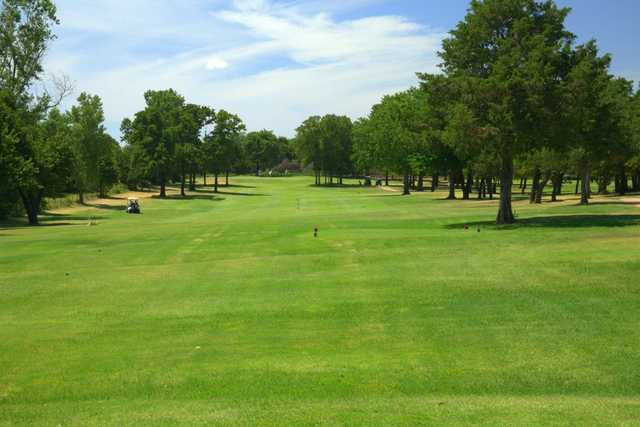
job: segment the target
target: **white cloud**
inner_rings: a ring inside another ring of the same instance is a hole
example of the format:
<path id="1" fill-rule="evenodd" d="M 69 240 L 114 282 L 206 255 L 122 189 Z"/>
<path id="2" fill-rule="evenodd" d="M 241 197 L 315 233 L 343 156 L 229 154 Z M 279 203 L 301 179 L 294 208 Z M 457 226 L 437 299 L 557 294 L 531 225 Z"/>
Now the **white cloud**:
<path id="1" fill-rule="evenodd" d="M 213 70 L 224 69 L 228 67 L 229 63 L 223 59 L 222 59 L 218 57 L 212 57 L 207 60 L 206 67 L 207 70 Z"/>
<path id="2" fill-rule="evenodd" d="M 77 82 L 78 91 L 88 91 L 102 96 L 110 130 L 117 133 L 121 119 L 130 116 L 143 107 L 143 93 L 150 89 L 175 88 L 190 101 L 230 110 L 243 117 L 249 129 L 269 128 L 290 137 L 301 121 L 311 114 L 340 113 L 356 118 L 365 114 L 382 95 L 407 88 L 416 82 L 415 71 L 436 71 L 436 52 L 443 36 L 401 16 L 367 16 L 342 22 L 332 18 L 331 9 L 345 2 L 298 1 L 283 4 L 259 0 L 238 0 L 228 3 L 195 0 L 162 2 L 162 8 L 154 1 L 98 0 L 89 4 L 62 0 L 59 5 L 63 30 L 49 58 L 49 66 L 72 76 Z M 102 16 L 95 17 L 93 10 L 98 10 Z"/>

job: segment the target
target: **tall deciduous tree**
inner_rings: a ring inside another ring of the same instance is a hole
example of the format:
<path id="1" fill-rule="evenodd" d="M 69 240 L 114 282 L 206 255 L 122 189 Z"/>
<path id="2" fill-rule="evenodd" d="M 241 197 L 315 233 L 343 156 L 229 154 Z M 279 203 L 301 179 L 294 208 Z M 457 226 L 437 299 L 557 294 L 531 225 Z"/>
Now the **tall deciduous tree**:
<path id="1" fill-rule="evenodd" d="M 187 176 L 189 176 L 191 190 L 195 189 L 195 176 L 200 164 L 200 158 L 203 157 L 204 149 L 201 139 L 201 135 L 204 128 L 214 122 L 215 116 L 215 111 L 211 108 L 194 104 L 187 104 L 182 108 L 180 129 L 181 135 L 179 136 L 175 150 L 175 163 L 177 172 L 180 174 L 181 182 L 181 195 L 185 196 L 185 187 Z"/>
<path id="2" fill-rule="evenodd" d="M 262 169 L 271 167 L 277 164 L 281 159 L 281 155 L 277 141 L 277 137 L 271 130 L 263 130 L 255 132 L 249 132 L 244 140 L 244 145 L 245 153 L 248 159 L 255 167 L 256 176 L 259 176 Z"/>
<path id="3" fill-rule="evenodd" d="M 424 111 L 425 103 L 424 94 L 416 88 L 393 95 L 385 96 L 381 102 L 373 107 L 369 117 L 370 121 L 372 141 L 376 146 L 378 155 L 382 162 L 388 169 L 400 172 L 403 176 L 403 194 L 410 195 L 410 178 L 412 171 L 412 156 L 419 154 L 426 136 L 425 132 Z"/>
<path id="4" fill-rule="evenodd" d="M 296 130 L 296 137 L 295 141 L 296 145 L 297 155 L 305 165 L 313 165 L 316 186 L 321 184 L 321 176 L 323 169 L 323 152 L 322 141 L 321 116 L 313 116 L 306 119 Z"/>
<path id="5" fill-rule="evenodd" d="M 104 196 L 104 177 L 107 169 L 113 169 L 113 147 L 104 127 L 104 116 L 102 102 L 99 96 L 83 93 L 77 98 L 77 105 L 72 107 L 70 113 L 72 125 L 72 133 L 76 158 L 73 174 L 80 203 L 84 203 L 84 196 L 86 192 L 99 190 Z"/>
<path id="6" fill-rule="evenodd" d="M 136 114 L 133 121 L 126 119 L 123 123 L 123 133 L 128 143 L 137 146 L 142 152 L 160 187 L 160 197 L 166 197 L 166 185 L 175 170 L 175 154 L 176 148 L 184 134 L 183 114 L 185 103 L 184 98 L 172 89 L 157 91 L 147 91 L 144 96 L 146 104 L 146 108 Z"/>
<path id="7" fill-rule="evenodd" d="M 212 132 L 205 137 L 205 148 L 208 166 L 214 175 L 214 192 L 218 192 L 218 188 L 219 184 L 218 179 L 221 173 L 227 173 L 227 186 L 228 184 L 228 174 L 240 156 L 240 149 L 239 144 L 241 133 L 245 130 L 245 126 L 240 117 L 224 110 L 219 110 L 215 116 L 215 124 Z"/>
<path id="8" fill-rule="evenodd" d="M 569 75 L 567 83 L 567 101 L 566 105 L 569 128 L 571 129 L 571 140 L 573 148 L 573 158 L 582 183 L 581 194 L 581 204 L 588 204 L 591 191 L 591 170 L 595 161 L 604 153 L 607 134 L 608 117 L 604 117 L 610 113 L 605 97 L 605 93 L 610 80 L 609 69 L 611 58 L 607 55 L 599 56 L 596 42 L 592 41 L 584 45 L 578 46 L 574 54 L 574 63 Z"/>
<path id="9" fill-rule="evenodd" d="M 18 193 L 26 211 L 30 224 L 37 224 L 43 197 L 55 188 L 53 176 L 57 174 L 62 156 L 58 146 L 51 144 L 44 138 L 41 123 L 45 113 L 52 105 L 51 97 L 46 93 L 38 98 L 33 97 L 31 89 L 36 81 L 40 80 L 43 72 L 42 63 L 49 42 L 54 39 L 53 26 L 58 23 L 54 3 L 49 0 L 3 0 L 0 4 L 0 119 L 0 168 L 8 179 L 8 188 Z"/>
<path id="10" fill-rule="evenodd" d="M 526 152 L 539 143 L 549 139 L 547 121 L 558 113 L 559 91 L 565 69 L 564 60 L 574 38 L 572 34 L 565 30 L 564 22 L 569 10 L 559 8 L 551 1 L 519 0 L 473 0 L 465 19 L 457 25 L 444 42 L 441 54 L 444 72 L 470 91 L 463 99 L 478 121 L 490 134 L 501 160 L 501 179 L 500 206 L 496 223 L 503 224 L 515 222 L 511 204 L 514 169 L 514 157 Z"/>
<path id="11" fill-rule="evenodd" d="M 349 175 L 353 172 L 352 154 L 353 150 L 353 125 L 349 117 L 329 114 L 322 117 L 316 116 L 309 117 L 298 127 L 295 142 L 298 155 L 303 162 L 308 165 L 313 164 L 316 185 L 321 184 L 321 176 L 325 175 L 325 183 L 333 183 L 333 178 L 338 177 L 338 182 L 342 185 L 342 176 Z"/>

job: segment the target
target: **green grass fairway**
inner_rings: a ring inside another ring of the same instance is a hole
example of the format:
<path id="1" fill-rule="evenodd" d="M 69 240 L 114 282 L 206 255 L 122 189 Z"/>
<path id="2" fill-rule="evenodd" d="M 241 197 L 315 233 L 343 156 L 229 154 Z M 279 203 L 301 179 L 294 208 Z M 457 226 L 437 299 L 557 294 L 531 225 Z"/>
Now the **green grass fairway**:
<path id="1" fill-rule="evenodd" d="M 239 178 L 217 196 L 203 189 L 187 200 L 142 200 L 143 216 L 132 216 L 108 207 L 47 217 L 40 228 L 0 225 L 0 426 L 11 425 L 362 425 L 477 424 L 500 425 L 633 425 L 640 421 L 640 208 L 628 199 L 604 198 L 589 207 L 576 206 L 576 200 L 532 206 L 522 201 L 514 203 L 520 224 L 505 228 L 495 228 L 496 201 L 443 201 L 444 192 L 404 196 L 377 188 L 312 188 L 313 178 Z M 319 238 L 313 238 L 313 227 L 320 228 Z M 86 226 L 89 215 L 98 225 Z"/>

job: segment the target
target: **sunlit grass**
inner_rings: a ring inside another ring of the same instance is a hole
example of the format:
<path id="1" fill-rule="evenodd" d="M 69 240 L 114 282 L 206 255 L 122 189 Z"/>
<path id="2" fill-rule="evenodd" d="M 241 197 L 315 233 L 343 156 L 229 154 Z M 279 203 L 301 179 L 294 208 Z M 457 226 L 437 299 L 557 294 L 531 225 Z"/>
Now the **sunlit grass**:
<path id="1" fill-rule="evenodd" d="M 47 216 L 39 228 L 0 226 L 0 424 L 148 425 L 195 424 L 254 425 L 394 425 L 479 423 L 484 424 L 631 424 L 640 418 L 640 258 L 640 208 L 631 200 L 614 197 L 596 198 L 590 207 L 577 206 L 576 196 L 562 196 L 563 202 L 530 205 L 524 200 L 515 203 L 519 224 L 509 227 L 493 226 L 497 201 L 445 201 L 441 192 L 405 197 L 375 188 L 314 188 L 312 178 L 240 178 L 216 196 L 203 188 L 188 200 L 143 199 L 141 216 L 129 216 L 116 209 L 97 209 Z"/>

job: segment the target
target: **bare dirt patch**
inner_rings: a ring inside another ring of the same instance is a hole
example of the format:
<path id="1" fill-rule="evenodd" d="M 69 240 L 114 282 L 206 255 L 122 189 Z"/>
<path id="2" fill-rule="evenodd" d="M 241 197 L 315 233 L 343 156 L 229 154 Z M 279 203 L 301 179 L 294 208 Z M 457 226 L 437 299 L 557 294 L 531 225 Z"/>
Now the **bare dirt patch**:
<path id="1" fill-rule="evenodd" d="M 397 193 L 402 191 L 397 189 L 397 188 L 389 186 L 381 186 L 380 188 L 385 191 Z"/>
<path id="2" fill-rule="evenodd" d="M 633 204 L 636 207 L 640 208 L 640 196 L 636 196 L 634 197 L 627 197 L 620 199 L 625 203 Z"/>
<path id="3" fill-rule="evenodd" d="M 127 205 L 127 199 L 131 197 L 141 199 L 151 199 L 159 193 L 155 191 L 131 191 L 104 198 L 98 198 L 90 200 L 82 204 L 77 203 L 72 206 L 63 208 L 49 210 L 48 212 L 55 214 L 66 214 L 95 209 L 116 208 L 120 207 L 124 210 Z M 180 194 L 178 190 L 170 188 L 167 188 L 167 196 Z"/>

